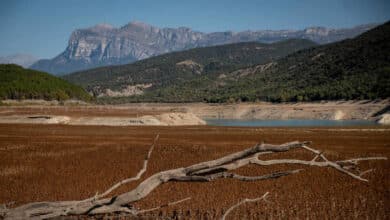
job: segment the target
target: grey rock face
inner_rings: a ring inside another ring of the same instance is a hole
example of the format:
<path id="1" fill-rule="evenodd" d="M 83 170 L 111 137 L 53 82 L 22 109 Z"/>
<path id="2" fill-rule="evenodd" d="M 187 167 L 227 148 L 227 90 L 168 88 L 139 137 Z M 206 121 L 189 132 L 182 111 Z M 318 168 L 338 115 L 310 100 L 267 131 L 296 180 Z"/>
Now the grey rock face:
<path id="1" fill-rule="evenodd" d="M 159 28 L 140 22 L 132 22 L 122 27 L 116 28 L 106 24 L 100 24 L 90 28 L 77 30 L 72 33 L 67 47 L 64 52 L 52 59 L 48 60 L 41 60 L 32 65 L 32 68 L 56 74 L 62 74 L 100 66 L 124 64 L 169 52 L 183 50 L 198 47 L 218 45 L 232 43 L 255 41 L 264 42 L 273 42 L 293 38 L 309 39 L 315 42 L 323 44 L 354 37 L 376 26 L 375 24 L 365 25 L 347 29 L 330 29 L 322 27 L 313 27 L 302 30 L 280 30 L 274 31 L 270 30 L 258 31 L 230 32 L 232 31 L 223 32 L 205 33 L 194 31 L 186 27 L 172 28 Z"/>

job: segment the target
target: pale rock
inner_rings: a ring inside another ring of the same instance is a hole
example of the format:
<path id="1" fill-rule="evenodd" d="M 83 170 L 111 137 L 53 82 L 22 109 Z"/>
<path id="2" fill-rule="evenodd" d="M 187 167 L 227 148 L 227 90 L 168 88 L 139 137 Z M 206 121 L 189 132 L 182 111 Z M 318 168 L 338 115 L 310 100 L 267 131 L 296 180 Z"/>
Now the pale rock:
<path id="1" fill-rule="evenodd" d="M 269 30 L 234 32 L 230 31 L 206 33 L 193 30 L 185 27 L 173 28 L 160 28 L 137 21 L 133 21 L 122 27 L 116 28 L 107 24 L 99 24 L 89 28 L 76 30 L 72 33 L 67 47 L 64 52 L 52 59 L 46 60 L 40 60 L 32 65 L 31 68 L 57 74 L 62 74 L 86 69 L 101 66 L 110 65 L 125 64 L 165 53 L 200 47 L 219 45 L 232 43 L 258 41 L 268 43 L 294 38 L 299 39 L 306 39 L 314 41 L 318 43 L 328 43 L 354 37 L 376 26 L 377 24 L 363 25 L 347 29 L 331 29 L 320 27 L 314 27 L 301 30 Z"/>

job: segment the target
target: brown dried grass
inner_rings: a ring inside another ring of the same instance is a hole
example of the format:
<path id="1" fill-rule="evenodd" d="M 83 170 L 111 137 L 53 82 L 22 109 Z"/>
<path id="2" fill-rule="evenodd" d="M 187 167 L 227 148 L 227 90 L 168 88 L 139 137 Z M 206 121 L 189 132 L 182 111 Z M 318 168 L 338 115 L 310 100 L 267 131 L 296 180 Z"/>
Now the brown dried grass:
<path id="1" fill-rule="evenodd" d="M 144 177 L 147 177 L 158 171 L 185 166 L 202 161 L 213 159 L 246 148 L 262 140 L 275 144 L 295 140 L 311 140 L 316 148 L 323 150 L 330 159 L 367 156 L 390 156 L 390 131 L 373 127 L 372 130 L 312 128 L 234 128 L 201 126 L 197 127 L 115 127 L 93 126 L 39 125 L 0 125 L 0 204 L 15 201 L 17 205 L 34 201 L 83 199 L 102 191 L 116 182 L 137 173 L 155 134 L 160 133 L 159 143 L 152 155 L 148 170 Z M 225 179 L 207 183 L 182 183 L 174 182 L 162 185 L 136 205 L 142 208 L 149 208 L 174 200 L 191 196 L 191 200 L 173 207 L 165 208 L 147 215 L 152 218 L 172 217 L 186 219 L 214 219 L 220 217 L 226 209 L 243 198 L 252 198 L 260 196 L 269 191 L 269 203 L 260 202 L 244 205 L 231 213 L 230 219 L 303 219 L 387 219 L 389 215 L 390 193 L 389 161 L 362 162 L 363 168 L 375 168 L 374 172 L 368 174 L 369 184 L 360 182 L 330 169 L 324 168 L 279 165 L 271 167 L 250 166 L 238 169 L 237 173 L 248 175 L 258 175 L 272 171 L 299 168 L 305 168 L 304 172 L 275 180 L 270 180 L 255 182 L 242 182 L 235 180 Z M 311 155 L 301 150 L 297 150 L 266 158 L 282 158 L 280 157 L 310 159 Z M 132 189 L 139 181 L 119 189 L 116 193 L 121 193 Z"/>

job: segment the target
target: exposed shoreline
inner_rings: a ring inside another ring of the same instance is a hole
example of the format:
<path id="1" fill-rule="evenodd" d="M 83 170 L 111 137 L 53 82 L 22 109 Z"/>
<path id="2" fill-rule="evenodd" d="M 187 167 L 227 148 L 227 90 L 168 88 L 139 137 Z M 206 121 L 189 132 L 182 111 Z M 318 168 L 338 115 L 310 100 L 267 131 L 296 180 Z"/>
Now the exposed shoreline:
<path id="1" fill-rule="evenodd" d="M 119 126 L 172 126 L 195 125 L 205 125 L 206 122 L 191 113 L 164 113 L 159 115 L 146 115 L 139 117 L 114 117 L 88 116 L 76 117 L 61 115 L 20 115 L 0 116 L 0 123 L 11 124 L 54 124 L 77 125 Z"/>
<path id="2" fill-rule="evenodd" d="M 72 103 L 63 105 L 55 104 L 51 102 L 37 101 L 32 104 L 27 102 L 10 102 L 8 106 L 0 106 L 0 123 L 30 123 L 88 125 L 107 125 L 116 126 L 139 125 L 204 125 L 205 123 L 202 119 L 210 119 L 214 118 L 229 119 L 243 119 L 248 120 L 252 119 L 275 120 L 301 119 L 342 120 L 364 120 L 377 121 L 384 117 L 387 113 L 381 111 L 390 105 L 390 100 L 375 101 L 335 101 L 312 103 L 264 103 L 211 104 L 205 103 L 133 103 L 118 105 L 85 105 Z"/>

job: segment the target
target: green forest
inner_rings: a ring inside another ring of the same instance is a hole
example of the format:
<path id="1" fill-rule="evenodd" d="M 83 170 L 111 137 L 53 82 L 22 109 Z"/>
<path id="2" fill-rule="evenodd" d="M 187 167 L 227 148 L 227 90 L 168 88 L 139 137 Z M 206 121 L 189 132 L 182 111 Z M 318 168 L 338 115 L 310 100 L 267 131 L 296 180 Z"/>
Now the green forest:
<path id="1" fill-rule="evenodd" d="M 169 86 L 157 86 L 148 90 L 141 96 L 137 96 L 114 98 L 100 98 L 100 102 L 118 103 L 125 102 L 209 102 L 214 103 L 256 101 L 287 102 L 329 100 L 338 100 L 381 99 L 390 97 L 390 23 L 388 22 L 353 39 L 349 39 L 331 44 L 312 47 L 297 51 L 276 60 L 268 60 L 269 68 L 263 68 L 266 64 L 262 63 L 239 69 L 231 68 L 223 68 L 218 71 L 211 71 L 186 80 L 174 78 Z M 169 75 L 167 71 L 163 73 Z"/>
<path id="2" fill-rule="evenodd" d="M 64 80 L 43 72 L 27 69 L 17 65 L 11 64 L 0 64 L 0 99 L 20 99 L 18 100 L 27 99 L 57 100 L 61 101 L 69 99 L 76 99 L 80 100 L 89 101 L 93 98 L 81 87 L 74 85 Z"/>
<path id="3" fill-rule="evenodd" d="M 174 100 L 175 97 L 166 97 L 165 89 L 170 90 L 194 80 L 201 83 L 203 85 L 191 85 L 196 86 L 188 89 L 197 89 L 206 84 L 201 80 L 214 80 L 222 73 L 228 73 L 235 70 L 252 66 L 256 64 L 268 63 L 278 59 L 298 50 L 311 47 L 317 45 L 311 41 L 307 40 L 292 39 L 271 44 L 267 44 L 254 42 L 232 44 L 210 47 L 199 48 L 166 54 L 139 61 L 131 64 L 116 66 L 103 67 L 74 73 L 62 77 L 69 81 L 82 86 L 93 93 L 97 94 L 107 89 L 118 90 L 128 85 L 145 84 L 151 83 L 153 85 L 149 91 L 145 94 L 145 100 L 154 97 L 156 101 L 160 99 L 156 96 L 160 91 L 164 97 L 161 101 L 165 101 Z M 195 100 L 195 98 L 187 97 L 191 94 L 186 94 L 188 101 Z M 184 96 L 187 91 L 182 91 Z"/>

